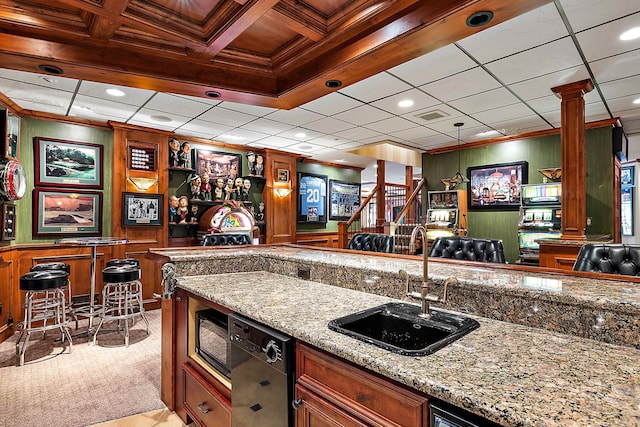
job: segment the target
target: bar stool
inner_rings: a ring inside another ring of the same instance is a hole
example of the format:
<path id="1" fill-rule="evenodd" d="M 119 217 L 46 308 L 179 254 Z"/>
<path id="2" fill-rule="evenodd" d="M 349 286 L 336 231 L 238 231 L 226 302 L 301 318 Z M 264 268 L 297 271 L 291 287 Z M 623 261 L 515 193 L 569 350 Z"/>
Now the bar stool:
<path id="1" fill-rule="evenodd" d="M 102 308 L 98 315 L 102 319 L 95 331 L 93 339 L 94 345 L 96 344 L 97 336 L 105 320 L 117 320 L 117 329 L 120 330 L 120 323 L 124 322 L 125 338 L 125 346 L 128 347 L 129 343 L 129 319 L 133 321 L 136 316 L 140 316 L 144 321 L 146 325 L 146 331 L 149 335 L 149 323 L 145 316 L 142 295 L 142 283 L 139 281 L 141 273 L 141 269 L 136 265 L 132 263 L 123 263 L 122 260 L 112 260 L 113 265 L 108 265 L 103 271 L 103 280 L 105 284 L 102 291 L 102 295 L 103 301 Z"/>
<path id="2" fill-rule="evenodd" d="M 34 265 L 30 270 L 31 272 L 38 271 L 46 271 L 57 270 L 64 271 L 68 274 L 70 274 L 70 265 L 66 263 L 60 262 L 51 262 L 47 263 L 43 263 Z M 73 307 L 73 301 L 72 294 L 71 283 L 70 279 L 67 279 L 67 284 L 61 288 L 63 292 L 67 295 L 66 314 L 72 317 L 75 321 L 76 331 L 78 328 L 78 318 Z"/>
<path id="3" fill-rule="evenodd" d="M 16 354 L 19 358 L 19 366 L 23 366 L 26 348 L 32 332 L 42 331 L 44 336 L 47 330 L 58 328 L 61 332 L 61 341 L 64 342 L 65 335 L 69 342 L 69 354 L 72 349 L 72 339 L 67 326 L 66 311 L 66 296 L 61 288 L 67 285 L 68 279 L 68 272 L 61 270 L 46 270 L 44 271 L 36 271 L 27 273 L 20 278 L 20 290 L 26 291 L 24 307 L 24 321 L 19 324 L 20 334 L 16 343 Z M 20 349 L 20 343 L 24 335 L 25 339 Z"/>

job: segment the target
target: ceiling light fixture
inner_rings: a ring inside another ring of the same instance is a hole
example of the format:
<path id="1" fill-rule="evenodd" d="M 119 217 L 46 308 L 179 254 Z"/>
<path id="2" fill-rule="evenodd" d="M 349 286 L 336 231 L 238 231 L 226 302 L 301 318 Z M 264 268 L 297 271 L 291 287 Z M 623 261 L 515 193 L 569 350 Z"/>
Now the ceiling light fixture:
<path id="1" fill-rule="evenodd" d="M 640 98 L 636 99 L 633 101 L 633 104 L 640 104 Z"/>
<path id="2" fill-rule="evenodd" d="M 37 66 L 40 70 L 50 74 L 58 75 L 62 75 L 64 71 L 60 68 L 56 66 L 44 64 Z"/>
<path id="3" fill-rule="evenodd" d="M 409 99 L 405 99 L 398 102 L 398 106 L 402 108 L 406 108 L 410 107 L 414 105 L 414 101 Z"/>
<path id="4" fill-rule="evenodd" d="M 456 174 L 452 177 L 448 179 L 442 179 L 441 181 L 445 186 L 445 190 L 453 190 L 457 188 L 460 184 L 464 182 L 468 182 L 468 180 L 461 174 L 460 169 L 461 165 L 460 142 L 460 128 L 465 124 L 461 122 L 458 122 L 453 124 L 457 129 L 457 141 L 458 163 L 458 168 Z"/>
<path id="5" fill-rule="evenodd" d="M 493 12 L 489 11 L 481 11 L 473 14 L 468 17 L 466 21 L 467 26 L 472 27 L 479 27 L 483 26 L 487 24 L 492 20 L 493 16 Z"/>
<path id="6" fill-rule="evenodd" d="M 307 136 L 306 133 L 303 132 L 299 132 L 295 134 L 295 137 L 300 138 L 305 138 Z"/>
<path id="7" fill-rule="evenodd" d="M 627 41 L 632 40 L 639 38 L 640 38 L 640 27 L 635 27 L 631 29 L 627 31 L 626 31 L 620 35 L 619 39 L 623 41 Z"/>
<path id="8" fill-rule="evenodd" d="M 218 98 L 222 96 L 220 92 L 214 91 L 206 91 L 205 94 L 207 97 L 214 98 Z"/>
<path id="9" fill-rule="evenodd" d="M 333 80 L 327 80 L 325 83 L 326 86 L 330 88 L 337 88 L 342 86 L 342 82 L 339 80 L 331 79 Z"/>
<path id="10" fill-rule="evenodd" d="M 112 96 L 119 97 L 121 97 L 125 95 L 125 92 L 116 88 L 110 88 L 106 90 L 106 93 Z"/>

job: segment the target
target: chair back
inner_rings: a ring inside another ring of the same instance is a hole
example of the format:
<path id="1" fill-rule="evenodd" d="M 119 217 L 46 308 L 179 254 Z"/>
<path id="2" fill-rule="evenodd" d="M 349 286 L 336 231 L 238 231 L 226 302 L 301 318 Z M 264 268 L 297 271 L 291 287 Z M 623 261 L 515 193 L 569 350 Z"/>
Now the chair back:
<path id="1" fill-rule="evenodd" d="M 371 233 L 355 233 L 347 245 L 347 249 L 375 252 L 389 253 L 393 253 L 394 241 L 393 236 L 383 234 Z"/>
<path id="2" fill-rule="evenodd" d="M 640 245 L 614 244 L 586 244 L 581 247 L 573 267 L 573 271 L 599 272 L 611 274 L 616 274 L 632 276 L 640 276 Z"/>
<path id="3" fill-rule="evenodd" d="M 429 257 L 438 257 L 481 262 L 502 263 L 506 263 L 502 241 L 494 239 L 483 239 L 452 236 L 454 237 L 439 237 L 434 240 L 429 253 Z"/>
<path id="4" fill-rule="evenodd" d="M 252 245 L 252 240 L 248 233 L 213 233 L 202 236 L 202 246 L 211 246 L 234 245 Z"/>

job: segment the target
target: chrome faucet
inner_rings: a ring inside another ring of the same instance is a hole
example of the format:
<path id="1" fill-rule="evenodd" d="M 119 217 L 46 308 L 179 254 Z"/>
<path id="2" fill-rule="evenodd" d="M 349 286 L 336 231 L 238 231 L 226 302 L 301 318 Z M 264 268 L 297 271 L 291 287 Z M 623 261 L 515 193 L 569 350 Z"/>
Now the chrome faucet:
<path id="1" fill-rule="evenodd" d="M 448 285 L 451 281 L 450 279 L 457 280 L 454 278 L 449 278 L 444 283 L 444 290 L 442 298 L 429 294 L 428 270 L 427 231 L 426 227 L 422 225 L 419 225 L 414 228 L 410 237 L 409 248 L 410 252 L 416 252 L 416 242 L 418 234 L 420 234 L 422 239 L 423 263 L 423 268 L 421 292 L 409 292 L 408 281 L 408 276 L 407 279 L 407 296 L 413 298 L 421 299 L 421 310 L 420 317 L 431 318 L 430 310 L 430 302 L 446 302 L 447 296 L 447 289 Z"/>

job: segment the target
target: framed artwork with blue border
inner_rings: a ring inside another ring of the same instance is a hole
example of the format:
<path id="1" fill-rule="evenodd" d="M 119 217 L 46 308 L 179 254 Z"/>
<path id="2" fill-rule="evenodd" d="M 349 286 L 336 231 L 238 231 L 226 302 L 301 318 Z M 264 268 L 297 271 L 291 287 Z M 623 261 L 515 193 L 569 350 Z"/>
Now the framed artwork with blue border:
<path id="1" fill-rule="evenodd" d="M 325 224 L 327 221 L 327 176 L 309 173 L 298 172 L 298 198 L 297 223 L 318 223 Z"/>

